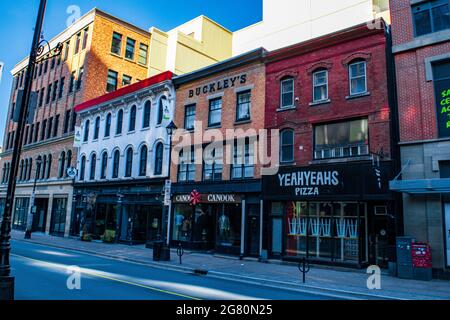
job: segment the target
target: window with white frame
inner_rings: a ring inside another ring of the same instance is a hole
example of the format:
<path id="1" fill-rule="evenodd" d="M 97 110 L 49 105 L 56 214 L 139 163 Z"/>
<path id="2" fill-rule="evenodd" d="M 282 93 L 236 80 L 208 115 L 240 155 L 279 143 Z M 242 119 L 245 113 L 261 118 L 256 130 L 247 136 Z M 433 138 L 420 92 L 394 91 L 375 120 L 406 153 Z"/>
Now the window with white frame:
<path id="1" fill-rule="evenodd" d="M 280 81 L 281 92 L 280 90 L 281 97 L 280 98 L 281 108 L 286 108 L 293 107 L 294 105 L 294 79 L 290 77 L 291 78 L 286 78 Z"/>
<path id="2" fill-rule="evenodd" d="M 366 61 L 359 61 L 349 64 L 350 91 L 350 95 L 355 95 L 362 94 L 367 92 L 367 76 L 366 72 L 367 66 Z"/>
<path id="3" fill-rule="evenodd" d="M 328 71 L 326 70 L 320 70 L 313 73 L 313 102 L 319 102 L 328 100 Z"/>

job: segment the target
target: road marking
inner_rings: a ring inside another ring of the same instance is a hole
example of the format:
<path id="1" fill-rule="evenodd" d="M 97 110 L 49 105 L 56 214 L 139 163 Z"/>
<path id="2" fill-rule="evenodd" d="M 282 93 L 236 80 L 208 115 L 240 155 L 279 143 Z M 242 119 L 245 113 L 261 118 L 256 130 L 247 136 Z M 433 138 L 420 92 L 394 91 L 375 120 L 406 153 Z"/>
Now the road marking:
<path id="1" fill-rule="evenodd" d="M 133 286 L 144 288 L 149 290 L 176 296 L 192 300 L 202 300 L 202 299 L 187 295 L 170 291 L 149 286 L 124 280 L 111 277 L 103 275 L 93 272 L 82 271 L 82 273 L 92 276 L 100 278 Z M 11 254 L 11 256 L 26 259 L 32 261 L 46 264 L 54 266 L 58 264 L 31 258 L 15 254 Z"/>

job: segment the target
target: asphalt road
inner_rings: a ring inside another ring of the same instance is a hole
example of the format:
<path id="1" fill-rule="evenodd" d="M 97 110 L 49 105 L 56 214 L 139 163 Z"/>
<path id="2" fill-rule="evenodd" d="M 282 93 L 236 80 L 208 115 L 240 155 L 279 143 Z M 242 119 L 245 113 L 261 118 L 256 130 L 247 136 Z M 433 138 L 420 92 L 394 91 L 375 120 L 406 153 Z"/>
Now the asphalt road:
<path id="1" fill-rule="evenodd" d="M 85 254 L 77 252 L 17 241 L 12 241 L 11 259 L 12 273 L 16 279 L 16 300 L 23 300 L 251 300 L 255 299 L 284 300 L 329 300 L 334 298 L 321 295 L 297 292 L 277 288 L 273 288 L 251 284 L 194 275 L 175 271 L 167 270 Z"/>

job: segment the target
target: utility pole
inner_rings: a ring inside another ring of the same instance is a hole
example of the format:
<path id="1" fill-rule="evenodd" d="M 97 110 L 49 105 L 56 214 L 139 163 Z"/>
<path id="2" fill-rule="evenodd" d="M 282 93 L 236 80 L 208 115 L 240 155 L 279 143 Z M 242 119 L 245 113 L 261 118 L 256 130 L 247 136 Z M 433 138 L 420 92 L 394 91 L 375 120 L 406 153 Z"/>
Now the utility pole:
<path id="1" fill-rule="evenodd" d="M 16 183 L 22 146 L 22 137 L 29 105 L 32 86 L 32 78 L 34 71 L 36 59 L 43 52 L 39 49 L 43 47 L 40 40 L 47 2 L 47 0 L 40 0 L 40 4 L 29 59 L 28 66 L 26 71 L 22 102 L 20 106 L 19 116 L 11 163 L 11 172 L 9 180 L 3 216 L 0 231 L 0 300 L 14 300 L 14 278 L 11 274 L 10 259 L 10 249 L 12 210 L 14 204 Z"/>

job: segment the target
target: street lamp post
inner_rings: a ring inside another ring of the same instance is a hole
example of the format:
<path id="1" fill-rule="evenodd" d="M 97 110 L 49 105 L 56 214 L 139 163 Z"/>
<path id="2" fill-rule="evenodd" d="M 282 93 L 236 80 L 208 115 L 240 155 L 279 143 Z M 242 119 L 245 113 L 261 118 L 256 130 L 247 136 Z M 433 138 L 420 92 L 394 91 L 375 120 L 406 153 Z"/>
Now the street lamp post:
<path id="1" fill-rule="evenodd" d="M 39 157 L 36 161 L 36 166 L 35 177 L 33 185 L 33 189 L 31 197 L 30 206 L 27 218 L 27 228 L 25 234 L 25 239 L 31 239 L 32 230 L 33 226 L 33 221 L 34 215 L 36 212 L 35 207 L 36 189 L 38 177 L 41 168 L 42 162 L 42 161 Z"/>
<path id="2" fill-rule="evenodd" d="M 170 222 L 170 216 L 169 207 L 164 203 L 163 217 L 162 230 L 162 237 L 164 241 L 162 251 L 162 255 L 163 260 L 170 260 L 170 248 L 169 244 L 170 238 L 168 234 L 169 230 L 168 226 Z M 175 131 L 178 128 L 172 120 L 166 128 L 169 141 L 169 146 L 168 179 L 170 180 L 171 176 L 172 154 L 172 138 Z"/>
<path id="3" fill-rule="evenodd" d="M 14 278 L 11 274 L 10 259 L 10 249 L 12 210 L 14 204 L 16 183 L 22 147 L 21 143 L 29 105 L 32 87 L 32 77 L 39 58 L 48 48 L 48 52 L 51 52 L 50 44 L 46 40 L 41 40 L 41 36 L 47 2 L 47 0 L 40 0 L 39 10 L 34 31 L 34 34 L 29 57 L 28 65 L 26 70 L 22 100 L 20 106 L 18 105 L 19 110 L 17 122 L 16 135 L 13 148 L 11 163 L 11 168 L 6 197 L 2 223 L 0 229 L 0 300 L 14 300 Z M 54 55 L 46 58 L 48 59 L 60 54 L 62 47 L 60 43 L 53 51 Z"/>

